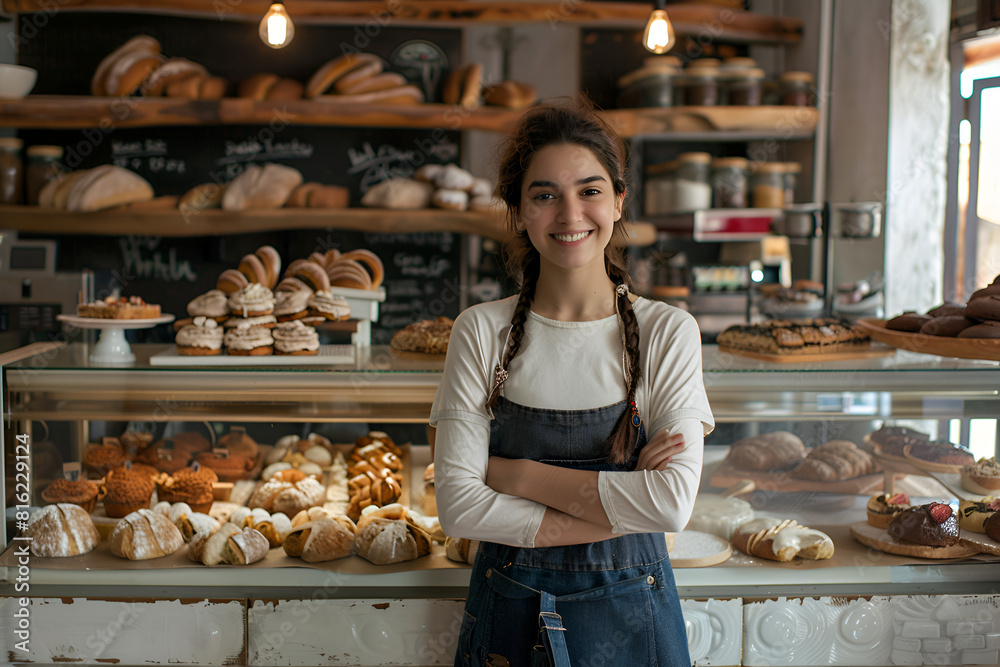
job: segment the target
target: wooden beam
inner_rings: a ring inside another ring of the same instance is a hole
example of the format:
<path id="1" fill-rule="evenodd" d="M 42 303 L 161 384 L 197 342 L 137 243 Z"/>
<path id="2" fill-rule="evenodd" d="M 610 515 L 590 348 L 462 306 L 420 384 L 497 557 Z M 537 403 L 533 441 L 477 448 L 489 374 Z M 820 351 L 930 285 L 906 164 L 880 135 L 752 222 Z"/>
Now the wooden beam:
<path id="1" fill-rule="evenodd" d="M 607 26 L 628 26 L 642 28 L 649 17 L 651 6 L 648 2 L 605 2 L 586 0 L 564 0 L 560 2 L 542 2 L 442 0 L 290 0 L 285 4 L 293 20 L 300 23 L 372 23 L 383 27 L 390 24 L 405 25 L 547 23 L 554 27 L 562 23 Z M 704 35 L 714 41 L 796 43 L 802 39 L 802 20 L 794 18 L 762 15 L 716 6 L 693 4 L 670 4 L 667 9 L 677 33 L 681 35 Z M 93 11 L 171 14 L 231 20 L 258 20 L 268 9 L 271 0 L 58 0 L 58 11 Z M 46 12 L 52 9 L 52 0 L 3 0 L 4 11 L 11 13 Z"/>

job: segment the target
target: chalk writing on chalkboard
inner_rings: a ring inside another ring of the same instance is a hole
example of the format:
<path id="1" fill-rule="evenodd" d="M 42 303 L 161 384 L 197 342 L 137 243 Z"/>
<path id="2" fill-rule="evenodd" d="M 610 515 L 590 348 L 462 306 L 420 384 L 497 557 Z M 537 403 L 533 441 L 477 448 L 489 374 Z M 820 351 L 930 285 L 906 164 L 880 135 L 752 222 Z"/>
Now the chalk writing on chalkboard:
<path id="1" fill-rule="evenodd" d="M 229 163 L 268 160 L 306 159 L 312 156 L 315 150 L 313 145 L 295 138 L 288 141 L 279 142 L 271 140 L 258 138 L 251 138 L 243 141 L 226 141 L 224 145 L 224 155 L 215 162 L 220 165 Z"/>
<path id="2" fill-rule="evenodd" d="M 130 235 L 119 239 L 119 246 L 122 252 L 123 273 L 132 274 L 141 279 L 147 278 L 170 282 L 188 281 L 195 282 L 198 274 L 192 270 L 190 262 L 186 260 L 178 260 L 177 249 L 172 247 L 167 251 L 166 256 L 158 249 L 162 238 Z"/>
<path id="3" fill-rule="evenodd" d="M 168 148 L 166 140 L 156 139 L 133 140 L 133 141 L 113 139 L 111 144 L 112 154 L 112 164 L 135 171 L 147 170 L 153 173 L 168 172 L 183 174 L 188 170 L 184 159 L 167 157 Z"/>
<path id="4" fill-rule="evenodd" d="M 453 160 L 458 154 L 458 145 L 446 140 L 438 143 L 428 142 L 429 146 L 422 148 L 402 149 L 392 145 L 382 144 L 376 149 L 366 140 L 359 149 L 352 147 L 347 150 L 351 165 L 348 174 L 362 174 L 360 183 L 361 191 L 365 192 L 375 184 L 394 177 L 407 178 L 411 177 L 417 167 L 427 162 L 428 153 L 438 160 Z"/>

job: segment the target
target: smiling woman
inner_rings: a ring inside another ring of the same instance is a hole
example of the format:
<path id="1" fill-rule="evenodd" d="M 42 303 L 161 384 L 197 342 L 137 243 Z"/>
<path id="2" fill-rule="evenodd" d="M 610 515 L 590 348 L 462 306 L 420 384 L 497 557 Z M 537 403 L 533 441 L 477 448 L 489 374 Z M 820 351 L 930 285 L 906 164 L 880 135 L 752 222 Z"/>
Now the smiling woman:
<path id="1" fill-rule="evenodd" d="M 624 146 L 588 106 L 564 105 L 535 108 L 525 114 L 501 151 L 497 196 L 507 204 L 510 237 L 504 249 L 511 274 L 522 276 L 519 296 L 466 309 L 454 322 L 444 374 L 430 419 L 436 427 L 435 481 L 440 523 L 448 535 L 484 541 L 475 560 L 455 664 L 534 664 L 533 656 L 550 665 L 587 664 L 597 653 L 616 664 L 689 665 L 687 640 L 663 533 L 681 530 L 690 516 L 700 477 L 704 436 L 714 424 L 703 386 L 699 332 L 692 316 L 666 304 L 633 297 L 621 246 L 610 242 L 621 231 L 625 197 Z"/>

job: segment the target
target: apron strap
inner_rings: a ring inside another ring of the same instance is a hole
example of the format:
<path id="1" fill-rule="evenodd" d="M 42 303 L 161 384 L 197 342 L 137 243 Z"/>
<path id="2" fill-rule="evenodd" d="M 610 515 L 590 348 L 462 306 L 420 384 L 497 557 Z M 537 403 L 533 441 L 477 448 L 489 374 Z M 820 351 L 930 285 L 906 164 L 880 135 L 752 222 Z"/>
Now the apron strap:
<path id="1" fill-rule="evenodd" d="M 569 656 L 565 636 L 565 629 L 562 624 L 562 618 L 555 610 L 555 596 L 545 591 L 541 591 L 540 598 L 539 627 L 542 643 L 545 649 L 550 667 L 570 667 Z M 534 660 L 532 664 L 537 664 Z"/>

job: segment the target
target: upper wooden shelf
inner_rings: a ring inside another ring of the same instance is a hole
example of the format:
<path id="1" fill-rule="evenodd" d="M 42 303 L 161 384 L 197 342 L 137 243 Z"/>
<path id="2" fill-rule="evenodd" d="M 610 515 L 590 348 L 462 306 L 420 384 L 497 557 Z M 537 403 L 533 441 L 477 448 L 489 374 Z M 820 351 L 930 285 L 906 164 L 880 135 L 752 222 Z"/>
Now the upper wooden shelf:
<path id="1" fill-rule="evenodd" d="M 604 2 L 585 0 L 550 2 L 442 0 L 290 0 L 285 4 L 294 22 L 301 24 L 379 22 L 393 21 L 393 25 L 491 24 L 544 23 L 554 26 L 563 23 L 614 27 L 623 26 L 643 28 L 652 10 L 649 2 Z M 802 19 L 757 14 L 702 4 L 670 4 L 667 9 L 676 32 L 681 35 L 697 35 L 711 28 L 713 40 L 743 43 L 796 43 L 802 40 Z M 219 0 L 58 0 L 58 11 L 91 11 L 148 13 L 182 15 L 220 20 Z M 259 20 L 269 8 L 270 0 L 244 0 L 224 3 L 224 17 L 239 20 Z M 3 10 L 9 13 L 52 12 L 52 0 L 3 0 Z"/>
<path id="2" fill-rule="evenodd" d="M 296 209 L 252 210 L 236 212 L 217 210 L 182 211 L 175 208 L 155 208 L 141 204 L 134 207 L 124 207 L 89 213 L 70 212 L 34 206 L 0 205 L 0 224 L 3 228 L 29 233 L 75 235 L 128 235 L 155 228 L 157 236 L 175 237 L 220 236 L 260 232 L 331 228 L 335 229 L 381 233 L 446 232 L 479 235 L 502 241 L 506 236 L 506 226 L 502 217 L 493 214 L 473 212 L 460 212 L 440 209 L 400 210 L 358 208 L 340 209 Z M 627 223 L 626 232 L 630 245 L 649 245 L 656 241 L 656 228 L 648 223 Z"/>
<path id="3" fill-rule="evenodd" d="M 118 128 L 135 127 L 216 125 L 266 125 L 279 118 L 283 124 L 359 127 L 390 127 L 508 132 L 524 112 L 482 105 L 474 110 L 443 104 L 400 105 L 351 105 L 321 99 L 280 102 L 260 102 L 239 98 L 216 100 L 191 100 L 172 98 L 127 98 L 35 95 L 19 99 L 0 99 L 0 126 L 43 129 L 71 129 L 112 126 Z M 602 112 L 612 127 L 623 137 L 663 133 L 748 132 L 779 138 L 801 138 L 811 136 L 819 118 L 815 108 L 776 106 L 740 107 L 679 107 L 611 110 Z"/>

